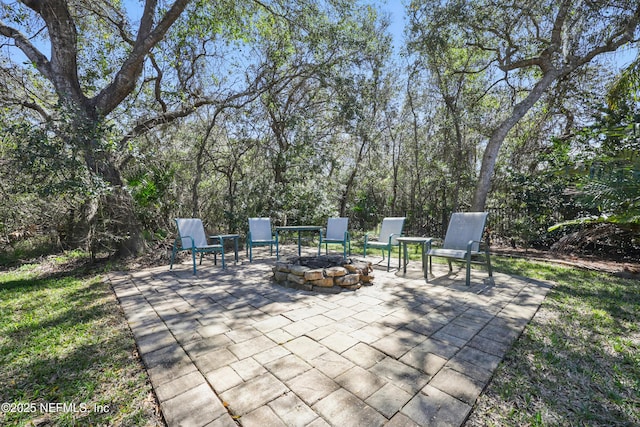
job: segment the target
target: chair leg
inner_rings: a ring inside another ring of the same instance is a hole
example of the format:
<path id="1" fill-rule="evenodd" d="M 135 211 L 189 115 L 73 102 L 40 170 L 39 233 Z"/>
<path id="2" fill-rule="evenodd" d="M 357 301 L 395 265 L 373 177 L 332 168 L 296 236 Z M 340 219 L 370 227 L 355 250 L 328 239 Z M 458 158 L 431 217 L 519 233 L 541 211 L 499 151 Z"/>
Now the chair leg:
<path id="1" fill-rule="evenodd" d="M 387 259 L 388 263 L 387 268 L 387 272 L 391 271 L 390 270 L 391 251 L 391 250 L 390 246 L 388 249 L 388 255 Z M 383 252 L 383 260 L 384 258 L 384 249 Z"/>
<path id="2" fill-rule="evenodd" d="M 193 274 L 196 275 L 196 252 L 192 250 L 192 254 L 193 270 Z"/>
<path id="3" fill-rule="evenodd" d="M 486 260 L 488 271 L 489 277 L 492 277 L 492 268 L 488 247 L 485 252 Z"/>
<path id="4" fill-rule="evenodd" d="M 176 253 L 177 252 L 175 244 L 172 250 L 170 265 L 170 270 L 172 270 L 173 265 Z"/>
<path id="5" fill-rule="evenodd" d="M 226 267 L 225 268 L 224 252 L 224 248 L 221 252 L 221 259 L 222 269 L 224 270 Z"/>
<path id="6" fill-rule="evenodd" d="M 470 286 L 470 281 L 471 263 L 471 256 L 470 252 L 468 252 L 466 258 L 466 286 Z"/>
<path id="7" fill-rule="evenodd" d="M 251 242 L 248 243 L 248 248 L 249 256 L 250 264 L 252 261 L 252 246 Z"/>

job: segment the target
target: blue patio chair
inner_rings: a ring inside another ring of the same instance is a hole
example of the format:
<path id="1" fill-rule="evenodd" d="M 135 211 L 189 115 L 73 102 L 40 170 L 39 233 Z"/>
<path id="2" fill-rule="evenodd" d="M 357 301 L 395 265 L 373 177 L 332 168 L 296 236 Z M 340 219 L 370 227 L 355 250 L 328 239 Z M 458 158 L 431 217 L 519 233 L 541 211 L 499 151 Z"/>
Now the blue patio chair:
<path id="1" fill-rule="evenodd" d="M 178 231 L 178 235 L 174 241 L 171 259 L 170 271 L 172 269 L 175 257 L 178 251 L 191 251 L 193 263 L 193 274 L 196 275 L 196 254 L 200 254 L 200 264 L 205 253 L 214 253 L 214 264 L 217 265 L 217 254 L 220 253 L 221 257 L 222 268 L 225 269 L 224 252 L 223 246 L 219 244 L 210 245 L 207 240 L 205 230 L 201 219 L 193 218 L 175 218 Z"/>
<path id="2" fill-rule="evenodd" d="M 252 252 L 254 246 L 270 246 L 270 255 L 273 255 L 273 246 L 276 242 L 272 230 L 270 218 L 249 218 L 249 232 L 247 236 L 247 249 L 249 253 L 249 259 L 252 263 Z"/>
<path id="3" fill-rule="evenodd" d="M 485 226 L 488 212 L 478 212 L 462 213 L 458 212 L 451 215 L 444 241 L 441 248 L 432 248 L 432 242 L 429 240 L 426 248 L 429 266 L 429 273 L 432 273 L 432 257 L 443 257 L 447 259 L 450 273 L 452 270 L 452 261 L 456 260 L 466 262 L 466 285 L 470 286 L 470 279 L 471 263 L 487 264 L 488 274 L 492 278 L 492 270 L 489 252 L 489 246 L 485 244 L 481 241 Z"/>
<path id="4" fill-rule="evenodd" d="M 329 218 L 327 223 L 326 236 L 323 236 L 323 233 L 320 233 L 320 247 L 324 242 L 325 246 L 325 251 L 328 255 L 328 243 L 341 244 L 343 247 L 343 258 L 347 258 L 347 253 L 351 256 L 350 236 L 348 230 L 348 218 L 339 217 L 341 218 Z"/>
<path id="5" fill-rule="evenodd" d="M 372 248 L 381 249 L 384 261 L 384 251 L 386 250 L 388 255 L 387 272 L 390 268 L 391 251 L 393 246 L 399 246 L 398 237 L 402 236 L 405 219 L 405 217 L 388 217 L 383 219 L 380 232 L 377 241 L 373 241 L 369 240 L 369 234 L 365 234 L 364 245 L 364 257 L 366 257 L 368 248 Z M 399 269 L 400 267 L 400 258 L 399 260 Z"/>

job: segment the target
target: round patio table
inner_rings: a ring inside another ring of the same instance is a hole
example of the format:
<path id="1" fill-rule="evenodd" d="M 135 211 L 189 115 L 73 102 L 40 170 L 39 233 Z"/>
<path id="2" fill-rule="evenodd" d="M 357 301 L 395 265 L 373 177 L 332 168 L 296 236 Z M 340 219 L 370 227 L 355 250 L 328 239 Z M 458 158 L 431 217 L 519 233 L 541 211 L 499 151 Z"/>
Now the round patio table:
<path id="1" fill-rule="evenodd" d="M 301 232 L 306 231 L 311 231 L 321 233 L 323 227 L 319 226 L 314 226 L 303 225 L 299 226 L 281 226 L 275 227 L 276 253 L 276 259 L 279 259 L 279 233 L 283 231 L 296 231 L 298 234 L 298 256 L 302 255 L 301 254 Z M 320 255 L 321 249 L 320 242 L 318 248 L 318 255 Z"/>

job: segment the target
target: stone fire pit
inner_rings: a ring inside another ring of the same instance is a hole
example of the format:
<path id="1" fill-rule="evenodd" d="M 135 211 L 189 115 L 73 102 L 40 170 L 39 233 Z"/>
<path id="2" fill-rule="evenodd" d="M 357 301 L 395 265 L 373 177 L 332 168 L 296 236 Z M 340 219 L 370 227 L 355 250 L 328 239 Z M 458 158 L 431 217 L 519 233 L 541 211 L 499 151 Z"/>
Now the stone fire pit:
<path id="1" fill-rule="evenodd" d="M 345 261 L 341 255 L 331 255 L 329 256 L 310 256 L 290 258 L 286 261 L 278 261 L 273 269 L 275 281 L 284 286 L 299 289 L 323 292 L 339 292 L 343 290 L 357 290 L 363 285 L 371 285 L 373 278 L 373 270 L 370 262 L 348 258 Z"/>

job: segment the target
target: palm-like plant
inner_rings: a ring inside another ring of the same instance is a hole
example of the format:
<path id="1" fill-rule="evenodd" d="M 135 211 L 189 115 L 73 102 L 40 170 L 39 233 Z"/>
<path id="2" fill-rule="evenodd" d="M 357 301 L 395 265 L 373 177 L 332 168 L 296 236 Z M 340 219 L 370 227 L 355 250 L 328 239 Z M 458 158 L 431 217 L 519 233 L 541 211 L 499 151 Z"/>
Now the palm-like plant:
<path id="1" fill-rule="evenodd" d="M 640 50 L 638 55 L 634 61 L 622 71 L 610 89 L 607 95 L 607 103 L 612 110 L 616 110 L 620 107 L 622 102 L 628 98 L 631 93 L 637 101 L 637 96 L 640 91 Z"/>
<path id="2" fill-rule="evenodd" d="M 560 223 L 549 228 L 550 231 L 569 226 L 581 225 L 577 231 L 560 240 L 555 247 L 560 248 L 567 244 L 580 246 L 595 240 L 607 239 L 626 242 L 621 246 L 637 246 L 637 239 L 640 234 L 640 106 L 635 95 L 640 92 L 640 56 L 616 83 L 609 95 L 610 105 L 615 107 L 603 112 L 595 124 L 579 133 L 576 141 L 582 148 L 582 156 L 580 160 L 582 173 L 574 192 L 576 201 L 592 214 Z"/>

